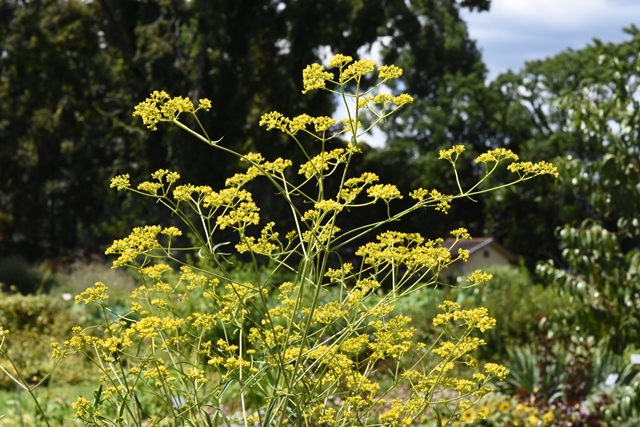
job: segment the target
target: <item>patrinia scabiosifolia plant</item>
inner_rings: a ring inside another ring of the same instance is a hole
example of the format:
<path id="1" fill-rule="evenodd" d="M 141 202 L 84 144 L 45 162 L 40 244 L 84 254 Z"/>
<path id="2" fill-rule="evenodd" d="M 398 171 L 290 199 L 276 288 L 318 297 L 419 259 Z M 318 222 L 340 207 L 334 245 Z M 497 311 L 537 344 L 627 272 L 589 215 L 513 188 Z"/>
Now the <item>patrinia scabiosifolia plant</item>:
<path id="1" fill-rule="evenodd" d="M 441 332 L 430 342 L 417 342 L 410 318 L 393 313 L 399 302 L 419 290 L 437 284 L 438 273 L 456 260 L 467 260 L 468 252 L 460 249 L 455 256 L 437 240 L 427 240 L 416 234 L 387 231 L 373 236 L 355 252 L 360 262 L 337 262 L 340 249 L 413 212 L 428 208 L 446 212 L 453 200 L 492 190 L 478 187 L 503 162 L 514 174 L 513 184 L 544 174 L 557 175 L 556 169 L 548 163 L 518 162 L 518 157 L 507 149 L 493 149 L 475 159 L 487 169 L 483 179 L 475 186 L 452 195 L 421 187 L 404 196 L 393 184 L 381 183 L 373 172 L 349 178 L 348 170 L 353 158 L 359 154 L 358 138 L 412 99 L 409 95 L 392 96 L 379 90 L 385 82 L 401 76 L 402 70 L 392 65 L 377 67 L 378 83 L 368 90 L 360 86 L 365 75 L 376 71 L 375 62 L 338 55 L 329 60 L 328 69 L 316 63 L 303 70 L 304 91 L 327 90 L 343 98 L 349 117 L 339 122 L 329 117 L 311 117 L 305 114 L 289 119 L 276 111 L 263 115 L 260 123 L 269 131 L 283 132 L 294 140 L 307 160 L 295 166 L 287 159 L 268 160 L 258 153 L 236 153 L 210 138 L 198 120 L 198 111 L 211 109 L 211 101 L 202 98 L 196 108 L 190 100 L 157 91 L 134 109 L 146 126 L 154 130 L 160 121 L 176 125 L 212 147 L 235 154 L 248 165 L 247 171 L 230 177 L 222 189 L 179 183 L 180 174 L 162 169 L 152 174 L 153 180 L 133 186 L 127 174 L 115 177 L 110 186 L 156 199 L 182 221 L 183 228 L 154 225 L 137 228 L 126 238 L 115 241 L 106 253 L 118 255 L 113 266 L 137 269 L 144 283 L 132 294 L 129 313 L 117 315 L 108 307 L 108 288 L 100 282 L 76 297 L 78 302 L 97 304 L 105 315 L 100 335 L 95 328 L 77 328 L 73 339 L 53 347 L 56 358 L 81 351 L 98 366 L 103 378 L 94 396 L 81 397 L 73 404 L 77 417 L 89 425 L 389 426 L 457 423 L 461 414 L 489 391 L 488 381 L 506 376 L 506 368 L 490 362 L 479 367 L 472 354 L 484 341 L 473 334 L 491 329 L 495 323 L 485 309 L 464 310 L 454 302 L 444 302 L 433 324 Z M 276 195 L 287 203 L 293 230 L 279 234 L 277 224 L 264 222 L 247 184 L 256 179 L 269 179 Z M 336 219 L 346 212 L 366 208 L 378 202 L 387 205 L 387 217 L 351 230 L 340 230 Z M 176 239 L 187 231 L 197 243 L 191 250 L 210 259 L 214 268 L 203 268 L 177 255 Z M 224 256 L 234 244 L 236 253 L 253 261 L 252 279 L 236 278 Z M 463 145 L 440 151 L 440 158 L 456 167 Z M 236 241 L 223 247 L 217 237 L 222 230 L 233 230 Z M 469 277 L 470 285 L 483 284 L 491 276 L 478 270 Z M 405 210 L 394 211 L 394 200 L 409 196 L 414 202 Z M 186 126 L 180 116 L 188 114 L 195 118 L 196 128 Z M 372 120 L 366 130 L 358 119 L 365 110 Z M 466 229 L 451 231 L 457 240 L 469 238 Z M 308 139 L 319 149 L 319 155 L 308 155 Z M 275 282 L 283 271 L 291 276 L 291 281 Z M 389 292 L 380 291 L 383 281 Z M 183 313 L 186 301 L 191 310 Z"/>

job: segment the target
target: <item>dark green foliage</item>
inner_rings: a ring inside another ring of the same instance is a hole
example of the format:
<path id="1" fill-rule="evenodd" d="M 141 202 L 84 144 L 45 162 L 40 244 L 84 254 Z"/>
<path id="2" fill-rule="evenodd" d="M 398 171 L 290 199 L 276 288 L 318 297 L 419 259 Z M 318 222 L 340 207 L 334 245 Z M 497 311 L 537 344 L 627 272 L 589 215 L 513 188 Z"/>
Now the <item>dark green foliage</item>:
<path id="1" fill-rule="evenodd" d="M 599 43 L 576 53 L 584 61 L 590 61 L 590 65 L 576 80 L 575 86 L 563 89 L 557 105 L 565 116 L 565 125 L 571 133 L 573 143 L 563 146 L 567 154 L 558 160 L 561 171 L 560 188 L 574 200 L 573 209 L 564 211 L 574 214 L 573 218 L 562 218 L 569 223 L 559 230 L 561 258 L 540 265 L 537 272 L 549 283 L 555 283 L 561 290 L 570 294 L 580 303 L 572 317 L 598 338 L 606 338 L 610 347 L 619 354 L 628 346 L 636 342 L 640 332 L 639 278 L 640 256 L 640 223 L 638 218 L 640 187 L 640 151 L 637 146 L 640 139 L 640 82 L 638 78 L 640 31 L 635 27 L 628 30 L 633 40 L 616 45 Z"/>
<path id="2" fill-rule="evenodd" d="M 570 295 L 578 302 L 566 315 L 569 323 L 581 325 L 586 332 L 606 340 L 609 346 L 620 354 L 628 345 L 636 343 L 640 332 L 640 325 L 638 299 L 640 272 L 640 254 L 635 248 L 626 253 L 622 250 L 617 235 L 607 230 L 597 223 L 585 222 L 578 227 L 565 226 L 560 232 L 563 261 L 567 263 L 568 269 L 563 269 L 551 262 L 543 263 L 538 266 L 537 272 L 546 282 L 556 284 L 561 291 Z"/>
<path id="3" fill-rule="evenodd" d="M 506 119 L 501 121 L 503 131 L 518 154 L 537 160 L 544 159 L 552 161 L 559 167 L 560 177 L 555 184 L 537 182 L 519 187 L 517 191 L 507 189 L 493 194 L 487 204 L 488 231 L 513 251 L 526 257 L 528 266 L 532 268 L 537 260 L 550 258 L 564 266 L 554 235 L 556 228 L 566 224 L 577 226 L 587 219 L 601 221 L 606 229 L 615 233 L 633 232 L 639 222 L 633 220 L 637 211 L 639 172 L 638 165 L 638 103 L 637 54 L 640 44 L 640 30 L 632 27 L 626 30 L 630 37 L 628 41 L 617 44 L 606 44 L 597 40 L 580 51 L 569 50 L 548 59 L 530 62 L 518 74 L 510 73 L 499 76 L 490 86 L 504 93 L 505 106 L 499 111 Z M 637 246 L 625 236 L 622 243 L 623 251 Z"/>
<path id="4" fill-rule="evenodd" d="M 8 292 L 10 293 L 19 292 L 23 294 L 29 294 L 48 291 L 57 284 L 55 274 L 44 264 L 37 266 L 30 265 L 25 259 L 14 256 L 12 257 L 0 258 L 0 292 Z"/>
<path id="5" fill-rule="evenodd" d="M 500 97 L 489 91 L 484 82 L 487 71 L 475 42 L 470 39 L 466 25 L 460 16 L 460 6 L 454 1 L 423 0 L 408 3 L 406 7 L 411 11 L 397 26 L 396 34 L 384 47 L 382 52 L 383 62 L 397 64 L 406 71 L 397 86 L 416 99 L 383 127 L 388 134 L 388 148 L 371 154 L 367 168 L 381 173 L 383 179 L 396 184 L 404 192 L 420 187 L 437 189 L 447 194 L 458 193 L 452 171 L 447 163 L 438 160 L 438 150 L 464 143 L 467 148 L 460 172 L 463 189 L 477 182 L 478 170 L 472 166 L 472 161 L 478 154 L 496 146 L 496 136 L 491 124 L 491 105 Z M 429 237 L 446 235 L 449 231 L 463 225 L 474 235 L 484 235 L 483 200 L 457 202 L 447 216 L 436 212 L 426 214 L 403 225 L 408 229 L 420 232 Z M 474 7 L 483 9 L 488 5 L 478 1 Z"/>
<path id="6" fill-rule="evenodd" d="M 630 427 L 637 426 L 640 421 L 640 377 L 632 365 L 628 365 L 625 369 L 611 392 L 610 400 L 606 406 L 602 409 L 602 415 L 608 426 L 615 427 Z"/>
<path id="7" fill-rule="evenodd" d="M 391 49 L 406 52 L 405 45 L 420 61 L 404 60 L 412 70 L 411 84 L 425 81 L 415 93 L 428 99 L 433 112 L 440 99 L 446 102 L 450 77 L 483 68 L 458 12 L 460 7 L 485 10 L 490 3 L 486 0 L 408 3 L 393 0 L 380 3 L 346 0 L 336 2 L 298 1 L 183 1 L 136 2 L 117 0 L 59 2 L 51 0 L 26 2 L 2 1 L 0 33 L 0 156 L 0 254 L 19 253 L 31 258 L 92 252 L 120 234 L 124 224 L 156 223 L 162 220 L 146 204 L 120 199 L 106 188 L 109 178 L 121 172 L 131 173 L 134 180 L 141 180 L 160 167 L 178 170 L 188 182 L 218 186 L 239 167 L 233 159 L 220 153 L 213 159 L 206 146 L 195 144 L 185 150 L 184 139 L 171 128 L 149 133 L 131 116 L 132 108 L 153 90 L 165 90 L 173 95 L 211 98 L 215 108 L 202 121 L 216 139 L 223 136 L 225 145 L 242 152 L 256 148 L 273 158 L 293 156 L 292 146 L 276 133 L 266 133 L 257 126 L 260 115 L 272 109 L 292 117 L 303 111 L 314 116 L 330 114 L 333 100 L 322 92 L 302 99 L 296 77 L 305 65 L 319 60 L 320 51 L 330 45 L 333 51 L 352 55 L 385 35 Z M 272 193 L 258 190 L 266 216 L 279 217 L 278 207 L 269 205 Z M 465 121 L 457 119 L 457 126 L 463 126 Z"/>

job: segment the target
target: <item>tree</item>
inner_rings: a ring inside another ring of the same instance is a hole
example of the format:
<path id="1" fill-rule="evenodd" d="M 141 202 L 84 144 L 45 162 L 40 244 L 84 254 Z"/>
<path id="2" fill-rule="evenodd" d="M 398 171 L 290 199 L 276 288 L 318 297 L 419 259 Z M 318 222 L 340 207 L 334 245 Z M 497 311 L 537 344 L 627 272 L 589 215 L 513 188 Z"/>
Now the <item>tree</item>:
<path id="1" fill-rule="evenodd" d="M 462 186 L 467 188 L 477 182 L 479 171 L 472 166 L 471 159 L 487 149 L 498 146 L 487 112 L 497 98 L 485 85 L 484 81 L 487 71 L 475 42 L 469 36 L 466 25 L 460 16 L 460 8 L 465 7 L 486 11 L 490 2 L 466 2 L 422 0 L 410 2 L 395 2 L 394 18 L 387 39 L 383 39 L 382 57 L 384 63 L 397 63 L 406 72 L 393 89 L 399 89 L 412 95 L 415 101 L 384 126 L 388 139 L 386 150 L 371 152 L 366 161 L 368 169 L 379 171 L 382 179 L 399 183 L 399 187 L 406 190 L 419 187 L 434 188 L 452 195 L 458 191 L 452 171 L 438 159 L 438 152 L 455 144 L 466 144 L 464 160 L 469 166 L 460 170 Z M 484 234 L 483 199 L 472 200 L 468 199 L 455 204 L 447 216 L 433 211 L 404 224 L 407 230 L 417 230 L 428 236 L 442 235 L 463 223 L 474 234 Z"/>
<path id="2" fill-rule="evenodd" d="M 559 106 L 566 114 L 569 127 L 573 130 L 575 149 L 564 158 L 564 177 L 561 181 L 584 207 L 584 214 L 588 219 L 578 224 L 567 224 L 559 230 L 562 263 L 548 262 L 539 265 L 538 273 L 550 283 L 557 284 L 561 290 L 574 296 L 581 305 L 574 315 L 587 332 L 607 339 L 612 349 L 620 353 L 630 344 L 635 343 L 640 335 L 640 305 L 637 300 L 640 290 L 640 221 L 637 216 L 640 209 L 640 90 L 640 30 L 634 27 L 627 30 L 633 40 L 616 45 L 596 43 L 595 47 L 584 52 L 591 54 L 592 66 L 588 75 L 580 83 L 576 91 L 565 90 L 559 100 Z"/>
<path id="3" fill-rule="evenodd" d="M 416 2 L 408 6 L 404 1 L 390 0 L 381 3 L 356 0 L 321 2 L 308 0 L 212 1 L 161 0 L 153 2 L 114 0 L 56 2 L 52 0 L 29 1 L 7 0 L 1 4 L 0 54 L 0 138 L 3 142 L 0 153 L 0 253 L 17 252 L 33 257 L 53 256 L 77 249 L 87 251 L 106 244 L 123 222 L 121 207 L 104 189 L 108 178 L 122 171 L 135 171 L 141 179 L 158 168 L 179 169 L 188 180 L 218 186 L 237 166 L 234 160 L 221 156 L 213 159 L 200 147 L 183 148 L 182 137 L 171 128 L 148 135 L 131 119 L 131 107 L 153 90 L 162 89 L 172 94 L 211 98 L 216 106 L 203 124 L 233 148 L 247 151 L 258 145 L 269 146 L 274 157 L 292 155 L 290 144 L 275 134 L 264 135 L 256 126 L 261 113 L 274 109 L 293 116 L 303 110 L 310 114 L 325 114 L 332 109 L 332 98 L 321 93 L 301 101 L 295 77 L 305 64 L 320 60 L 321 49 L 328 46 L 355 57 L 358 49 L 384 36 L 399 37 L 424 47 L 434 45 L 447 46 L 446 32 L 415 31 L 424 20 L 464 25 L 457 15 L 459 7 L 488 8 L 487 0 L 455 2 Z M 154 222 L 149 210 L 127 198 L 125 210 L 139 222 Z M 432 67 L 417 72 L 427 76 L 437 71 Z M 462 43 L 456 50 L 461 52 L 470 47 Z M 444 58 L 431 55 L 434 63 Z M 257 191 L 268 200 L 271 194 Z"/>
<path id="4" fill-rule="evenodd" d="M 561 263 L 561 254 L 556 242 L 555 229 L 565 224 L 577 225 L 589 218 L 607 222 L 609 230 L 618 219 L 601 209 L 604 195 L 599 202 L 590 196 L 594 190 L 581 177 L 584 172 L 590 177 L 596 171 L 589 169 L 613 149 L 602 144 L 601 133 L 591 135 L 581 128 L 572 112 L 572 105 L 597 84 L 614 83 L 614 71 L 608 63 L 598 61 L 605 51 L 627 63 L 634 61 L 632 52 L 638 42 L 637 28 L 626 29 L 633 39 L 619 44 L 605 44 L 597 41 L 581 50 L 568 50 L 549 59 L 530 62 L 518 73 L 511 72 L 501 75 L 490 85 L 493 90 L 502 94 L 503 105 L 497 111 L 495 124 L 505 139 L 505 143 L 524 157 L 538 160 L 546 158 L 559 165 L 562 172 L 557 182 L 534 183 L 522 186 L 517 192 L 506 189 L 495 193 L 487 201 L 486 211 L 488 231 L 517 253 L 524 255 L 529 267 L 533 268 L 538 260 L 551 258 Z M 595 104 L 612 102 L 615 94 L 601 91 L 590 95 Z M 634 79 L 628 72 L 626 78 Z M 565 102 L 558 102 L 562 96 Z"/>

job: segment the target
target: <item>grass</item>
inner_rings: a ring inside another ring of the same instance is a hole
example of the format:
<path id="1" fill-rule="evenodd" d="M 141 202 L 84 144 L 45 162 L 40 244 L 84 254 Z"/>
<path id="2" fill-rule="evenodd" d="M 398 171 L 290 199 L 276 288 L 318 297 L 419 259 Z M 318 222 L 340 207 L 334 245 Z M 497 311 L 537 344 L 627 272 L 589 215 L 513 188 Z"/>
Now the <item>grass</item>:
<path id="1" fill-rule="evenodd" d="M 38 388 L 35 393 L 46 415 L 51 426 L 71 426 L 82 425 L 78 420 L 74 420 L 74 411 L 69 404 L 75 401 L 79 395 L 91 396 L 95 385 L 89 384 L 80 384 L 76 385 L 69 385 Z M 47 426 L 31 397 L 26 391 L 17 388 L 11 391 L 5 390 L 0 391 L 0 427 L 33 426 Z"/>

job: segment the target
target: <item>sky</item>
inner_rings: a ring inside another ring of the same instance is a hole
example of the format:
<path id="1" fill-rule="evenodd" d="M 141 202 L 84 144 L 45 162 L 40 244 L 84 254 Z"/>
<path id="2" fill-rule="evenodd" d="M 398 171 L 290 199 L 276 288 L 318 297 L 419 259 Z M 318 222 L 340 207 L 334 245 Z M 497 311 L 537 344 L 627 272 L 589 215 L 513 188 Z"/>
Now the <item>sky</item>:
<path id="1" fill-rule="evenodd" d="M 500 74 L 509 70 L 518 71 L 524 66 L 525 62 L 550 57 L 569 48 L 576 50 L 583 48 L 597 38 L 604 42 L 621 42 L 631 37 L 621 30 L 634 24 L 640 28 L 640 0 L 492 0 L 489 12 L 469 12 L 466 8 L 461 13 L 467 24 L 470 37 L 476 41 L 489 72 L 487 77 L 490 82 Z M 361 138 L 373 146 L 380 147 L 385 144 L 385 137 L 383 133 L 374 129 L 374 133 Z M 337 111 L 337 116 L 344 117 L 343 108 Z"/>
<path id="2" fill-rule="evenodd" d="M 489 81 L 509 69 L 517 71 L 528 61 L 552 56 L 568 48 L 580 49 L 591 43 L 595 36 L 604 42 L 620 42 L 630 37 L 621 30 L 633 24 L 640 27 L 640 0 L 493 0 L 489 12 L 470 12 L 465 9 L 462 14 L 463 18 L 467 23 L 470 37 L 475 39 L 489 70 Z"/>

